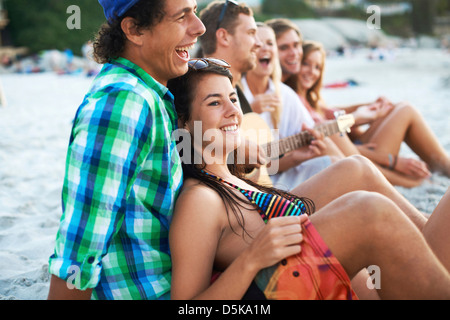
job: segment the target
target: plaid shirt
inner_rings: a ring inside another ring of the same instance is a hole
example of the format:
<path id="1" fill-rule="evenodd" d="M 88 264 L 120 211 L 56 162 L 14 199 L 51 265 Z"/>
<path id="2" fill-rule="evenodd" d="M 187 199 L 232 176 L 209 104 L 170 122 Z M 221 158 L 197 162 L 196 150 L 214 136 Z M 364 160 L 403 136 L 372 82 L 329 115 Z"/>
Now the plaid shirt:
<path id="1" fill-rule="evenodd" d="M 56 240 L 55 251 L 49 261 L 49 271 L 67 282 L 68 286 L 83 290 L 94 287 L 93 299 L 145 299 L 168 298 L 170 290 L 171 264 L 168 240 L 168 229 L 176 198 L 182 183 L 181 162 L 171 135 L 178 125 L 172 95 L 167 88 L 158 83 L 138 66 L 123 58 L 118 58 L 103 67 L 78 110 L 74 122 L 67 155 L 65 176 L 62 195 L 63 212 Z"/>

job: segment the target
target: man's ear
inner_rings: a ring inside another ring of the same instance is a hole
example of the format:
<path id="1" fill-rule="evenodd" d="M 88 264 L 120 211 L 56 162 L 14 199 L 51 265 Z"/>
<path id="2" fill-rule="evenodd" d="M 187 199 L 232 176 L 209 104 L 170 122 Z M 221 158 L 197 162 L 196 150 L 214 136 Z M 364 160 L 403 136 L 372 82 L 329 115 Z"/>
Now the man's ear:
<path id="1" fill-rule="evenodd" d="M 216 38 L 217 44 L 220 44 L 220 46 L 228 47 L 230 44 L 230 36 L 231 36 L 226 29 L 222 28 L 218 28 L 220 29 L 216 30 Z"/>
<path id="2" fill-rule="evenodd" d="M 136 45 L 142 45 L 143 42 L 142 37 L 142 33 L 140 32 L 138 27 L 137 27 L 135 19 L 134 19 L 130 17 L 126 17 L 122 20 L 121 25 L 122 31 L 123 31 L 127 39 Z"/>

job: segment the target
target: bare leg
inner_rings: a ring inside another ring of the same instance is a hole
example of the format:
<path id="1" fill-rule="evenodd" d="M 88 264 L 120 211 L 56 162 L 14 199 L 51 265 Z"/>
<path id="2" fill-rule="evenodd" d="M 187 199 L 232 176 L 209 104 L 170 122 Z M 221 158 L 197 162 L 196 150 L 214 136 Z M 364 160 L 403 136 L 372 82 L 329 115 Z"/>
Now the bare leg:
<path id="1" fill-rule="evenodd" d="M 331 135 L 331 137 L 324 138 L 324 141 L 327 147 L 327 150 L 326 155 L 328 155 L 337 159 L 342 159 L 346 156 L 341 150 L 334 142 Z"/>
<path id="2" fill-rule="evenodd" d="M 354 144 L 350 139 L 347 134 L 343 133 L 345 134 L 335 134 L 331 136 L 330 135 L 330 140 L 332 140 L 335 144 L 342 152 L 345 156 L 360 154 L 359 150 L 356 148 Z"/>
<path id="3" fill-rule="evenodd" d="M 355 292 L 360 300 L 380 300 L 380 297 L 377 291 L 377 290 L 369 288 L 367 284 L 368 281 L 371 281 L 370 276 L 367 270 L 368 269 L 362 269 L 356 276 L 351 279 L 351 284 L 352 288 Z"/>
<path id="4" fill-rule="evenodd" d="M 423 181 L 423 179 L 409 177 L 398 172 L 390 170 L 379 165 L 374 162 L 377 168 L 378 168 L 391 184 L 408 188 L 419 186 Z M 359 155 L 361 154 L 354 144 L 347 135 L 341 135 L 339 134 L 330 136 L 330 138 L 335 144 L 342 151 L 345 156 L 355 155 Z"/>
<path id="5" fill-rule="evenodd" d="M 338 260 L 351 278 L 360 272 L 362 268 L 374 265 L 379 266 L 381 273 L 381 289 L 377 291 L 382 299 L 450 299 L 450 275 L 428 245 L 421 233 L 391 200 L 376 193 L 363 192 L 359 191 L 347 194 L 334 201 L 311 216 L 311 221 Z M 446 243 L 450 243 L 450 234 L 446 235 Z"/>
<path id="6" fill-rule="evenodd" d="M 403 141 L 425 162 L 435 171 L 441 171 L 450 177 L 450 159 L 446 152 L 439 143 L 436 137 L 419 112 L 408 103 L 400 103 L 384 119 L 384 121 L 373 130 L 362 136 L 363 142 L 374 142 L 377 146 L 377 150 L 384 152 L 397 154 Z"/>
<path id="7" fill-rule="evenodd" d="M 391 113 L 395 110 L 395 107 L 399 106 L 402 104 L 397 104 L 393 106 L 394 108 L 387 114 L 383 117 L 378 119 L 371 123 L 369 127 L 364 131 L 361 131 L 357 138 L 358 139 L 364 143 L 370 142 L 374 134 L 378 131 L 380 126 L 382 125 L 385 120 L 389 115 Z"/>
<path id="8" fill-rule="evenodd" d="M 444 196 L 441 200 L 436 208 L 431 215 L 429 220 L 423 230 L 423 233 L 430 246 L 449 271 L 450 269 L 450 250 L 448 247 L 450 242 L 449 241 L 450 211 L 450 187 Z"/>
<path id="9" fill-rule="evenodd" d="M 361 156 L 351 156 L 339 161 L 315 175 L 292 190 L 291 192 L 296 195 L 309 198 L 313 200 L 318 210 L 346 193 L 359 190 L 372 191 L 380 193 L 392 200 L 414 223 L 418 227 L 422 229 L 427 220 L 422 212 L 420 212 L 397 191 L 386 179 L 371 161 Z"/>

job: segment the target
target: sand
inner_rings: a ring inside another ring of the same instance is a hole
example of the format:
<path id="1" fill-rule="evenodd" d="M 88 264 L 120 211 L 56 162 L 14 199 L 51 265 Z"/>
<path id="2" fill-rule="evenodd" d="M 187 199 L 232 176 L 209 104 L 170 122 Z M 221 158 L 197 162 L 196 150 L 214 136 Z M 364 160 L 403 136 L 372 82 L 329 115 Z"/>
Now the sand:
<path id="1" fill-rule="evenodd" d="M 66 152 L 73 116 L 92 80 L 84 75 L 60 75 L 50 72 L 36 74 L 1 74 L 0 79 L 7 102 L 7 106 L 0 106 L 0 299 L 40 300 L 46 299 L 50 278 L 47 272 L 48 259 L 52 252 L 61 212 L 60 202 Z M 450 118 L 447 105 L 450 100 L 450 54 L 437 50 L 399 50 L 383 61 L 367 59 L 368 51 L 362 50 L 345 57 L 333 57 L 328 60 L 325 84 L 351 79 L 359 82 L 358 86 L 340 89 L 328 89 L 323 92 L 328 103 L 339 105 L 373 100 L 382 94 L 394 101 L 409 100 L 420 110 L 444 147 L 450 154 Z M 450 179 L 436 173 L 421 186 L 413 189 L 398 188 L 409 200 L 421 210 L 430 213 L 450 185 Z M 406 147 L 402 149 L 402 155 L 412 155 L 411 151 Z"/>
<path id="2" fill-rule="evenodd" d="M 394 102 L 407 101 L 416 107 L 436 135 L 438 140 L 447 152 L 450 153 L 450 117 L 448 113 L 450 94 L 450 53 L 445 51 L 430 49 L 415 50 L 409 49 L 401 49 L 386 51 L 384 60 L 374 59 L 370 60 L 366 58 L 373 55 L 372 51 L 364 49 L 344 57 L 334 57 L 327 60 L 325 80 L 325 84 L 335 83 L 344 80 L 355 80 L 359 85 L 343 89 L 328 89 L 323 91 L 324 99 L 331 105 L 346 105 L 354 103 L 361 103 L 374 100 L 382 94 Z M 439 174 L 433 174 L 431 178 L 418 187 L 412 189 L 398 188 L 400 192 L 420 210 L 430 214 L 450 185 L 450 179 Z M 401 152 L 402 156 L 417 157 L 404 143 Z"/>

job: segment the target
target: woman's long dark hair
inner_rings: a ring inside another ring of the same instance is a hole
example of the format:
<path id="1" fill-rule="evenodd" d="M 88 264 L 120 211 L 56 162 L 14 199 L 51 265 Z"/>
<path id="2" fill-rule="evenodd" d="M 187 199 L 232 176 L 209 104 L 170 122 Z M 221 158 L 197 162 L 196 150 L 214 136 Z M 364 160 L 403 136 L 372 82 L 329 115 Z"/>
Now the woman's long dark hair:
<path id="1" fill-rule="evenodd" d="M 191 114 L 191 105 L 196 91 L 197 85 L 205 75 L 212 74 L 216 74 L 228 77 L 232 82 L 232 75 L 228 69 L 211 64 L 207 67 L 199 70 L 194 70 L 190 68 L 187 74 L 171 80 L 167 83 L 170 91 L 174 96 L 175 106 L 181 125 L 190 120 Z M 245 220 L 241 208 L 248 208 L 243 205 L 249 202 L 239 196 L 235 191 L 215 178 L 203 172 L 207 164 L 196 164 L 191 161 L 183 161 L 182 166 L 185 179 L 192 178 L 199 181 L 217 192 L 225 204 L 228 220 L 230 222 L 229 210 L 230 208 L 239 225 L 242 229 L 244 234 L 250 235 L 245 231 Z M 306 205 L 306 214 L 312 214 L 315 209 L 314 203 L 311 199 L 298 197 L 282 190 L 271 187 L 260 185 L 250 180 L 245 178 L 245 166 L 237 163 L 237 155 L 235 150 L 233 159 L 233 163 L 228 163 L 228 167 L 231 173 L 247 183 L 263 192 L 274 194 L 290 199 L 297 199 L 302 201 Z M 191 143 L 190 158 L 182 155 L 182 159 L 194 159 L 195 151 Z"/>

